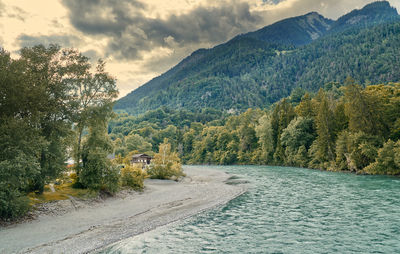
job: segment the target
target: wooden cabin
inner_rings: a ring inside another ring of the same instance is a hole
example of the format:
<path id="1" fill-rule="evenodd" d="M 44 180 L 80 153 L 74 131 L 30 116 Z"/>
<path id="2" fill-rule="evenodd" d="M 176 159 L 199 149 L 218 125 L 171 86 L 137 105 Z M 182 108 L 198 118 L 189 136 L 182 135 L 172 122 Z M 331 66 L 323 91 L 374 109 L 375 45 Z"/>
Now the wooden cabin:
<path id="1" fill-rule="evenodd" d="M 149 165 L 151 161 L 152 157 L 146 154 L 136 154 L 132 156 L 131 164 L 139 163 L 143 164 L 143 166 Z"/>

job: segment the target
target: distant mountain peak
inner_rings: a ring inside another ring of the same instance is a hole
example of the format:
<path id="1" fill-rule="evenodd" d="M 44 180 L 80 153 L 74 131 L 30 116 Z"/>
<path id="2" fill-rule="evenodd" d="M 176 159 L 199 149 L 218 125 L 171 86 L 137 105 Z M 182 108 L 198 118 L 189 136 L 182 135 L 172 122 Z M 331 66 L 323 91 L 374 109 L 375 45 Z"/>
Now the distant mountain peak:
<path id="1" fill-rule="evenodd" d="M 362 8 L 363 10 L 370 9 L 375 9 L 376 11 L 376 8 L 381 8 L 394 9 L 396 8 L 391 7 L 390 3 L 387 1 L 377 1 L 366 5 Z"/>
<path id="2" fill-rule="evenodd" d="M 118 101 L 114 109 L 129 109 L 129 112 L 136 114 L 162 106 L 177 108 L 197 109 L 204 107 L 213 107 L 226 110 L 232 109 L 239 110 L 251 107 L 264 107 L 290 94 L 291 89 L 298 87 L 315 90 L 328 82 L 344 80 L 349 75 L 360 81 L 367 80 L 374 82 L 396 81 L 400 79 L 400 75 L 397 71 L 400 61 L 388 58 L 392 55 L 385 52 L 396 52 L 400 47 L 398 41 L 400 21 L 397 11 L 386 1 L 378 1 L 344 15 L 335 21 L 326 18 L 314 11 L 303 15 L 282 20 L 253 32 L 239 35 L 225 43 L 209 49 L 200 49 L 194 52 L 168 71 L 145 84 Z M 368 50 L 368 48 L 378 44 L 381 50 Z M 382 45 L 382 38 L 390 41 Z M 383 33 L 381 27 L 389 27 Z M 374 61 L 381 58 L 386 60 Z"/>
<path id="3" fill-rule="evenodd" d="M 307 44 L 318 38 L 324 34 L 330 27 L 333 21 L 324 17 L 316 12 L 311 12 L 304 15 L 299 16 L 286 19 L 277 22 L 263 28 L 259 30 L 242 35 L 240 36 L 254 38 L 263 41 L 273 43 L 278 43 L 288 45 L 293 45 L 297 46 Z"/>
<path id="4" fill-rule="evenodd" d="M 342 30 L 348 27 L 358 25 L 369 25 L 386 21 L 398 17 L 398 13 L 396 9 L 390 5 L 390 3 L 386 1 L 378 1 L 369 4 L 365 6 L 361 9 L 356 9 L 345 15 L 339 18 L 332 27 L 333 30 Z"/>

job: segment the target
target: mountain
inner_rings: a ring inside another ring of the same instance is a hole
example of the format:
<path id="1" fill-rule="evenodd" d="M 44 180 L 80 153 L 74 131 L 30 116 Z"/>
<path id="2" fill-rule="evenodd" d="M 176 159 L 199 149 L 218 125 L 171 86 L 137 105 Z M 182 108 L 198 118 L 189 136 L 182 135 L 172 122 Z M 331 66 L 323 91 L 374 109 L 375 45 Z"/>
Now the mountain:
<path id="1" fill-rule="evenodd" d="M 392 20 L 398 16 L 397 10 L 390 6 L 389 2 L 385 1 L 378 1 L 380 2 L 375 2 L 367 5 L 363 8 L 359 10 L 354 10 L 347 14 L 341 17 L 332 25 L 331 30 L 332 31 L 342 30 L 350 27 L 359 26 L 370 26 L 385 21 Z"/>
<path id="2" fill-rule="evenodd" d="M 355 10 L 334 21 L 325 18 L 314 12 L 301 16 L 283 20 L 256 31 L 240 35 L 225 43 L 210 49 L 201 49 L 194 52 L 170 70 L 140 87 L 116 102 L 115 109 L 123 109 L 132 114 L 137 114 L 163 106 L 175 108 L 197 109 L 207 107 L 211 107 L 224 110 L 242 110 L 252 107 L 265 107 L 278 100 L 289 95 L 294 88 L 299 88 L 314 91 L 330 82 L 343 82 L 346 77 L 351 76 L 361 83 L 375 83 L 400 80 L 400 41 L 400 21 L 396 10 L 390 6 L 388 2 L 376 2 L 366 6 L 360 10 Z"/>
<path id="3" fill-rule="evenodd" d="M 312 12 L 305 15 L 291 18 L 280 21 L 273 24 L 265 27 L 257 31 L 248 33 L 241 36 L 252 38 L 266 42 L 277 43 L 288 45 L 295 45 L 297 46 L 307 44 L 320 37 L 324 35 L 330 28 L 334 21 L 326 18 L 315 12 Z"/>

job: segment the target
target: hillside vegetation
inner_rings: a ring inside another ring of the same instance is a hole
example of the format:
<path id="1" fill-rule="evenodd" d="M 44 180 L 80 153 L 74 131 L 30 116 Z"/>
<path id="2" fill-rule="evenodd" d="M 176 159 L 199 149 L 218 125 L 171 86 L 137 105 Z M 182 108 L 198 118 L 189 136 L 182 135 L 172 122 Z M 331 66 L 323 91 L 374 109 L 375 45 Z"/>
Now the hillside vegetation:
<path id="1" fill-rule="evenodd" d="M 365 88 L 359 85 L 352 79 L 347 78 L 344 86 L 338 83 L 330 83 L 314 94 L 304 93 L 298 90 L 289 97 L 282 99 L 267 110 L 249 109 L 243 113 L 227 117 L 222 121 L 214 121 L 204 124 L 196 122 L 183 126 L 170 125 L 164 130 L 154 130 L 151 122 L 144 125 L 130 125 L 131 131 L 127 136 L 120 132 L 125 124 L 123 116 L 115 120 L 117 128 L 111 128 L 111 134 L 120 152 L 132 149 L 156 151 L 157 146 L 152 145 L 159 135 L 168 139 L 184 162 L 190 164 L 219 164 L 223 165 L 240 164 L 280 165 L 315 168 L 336 171 L 351 171 L 359 173 L 400 175 L 400 83 L 393 83 L 386 85 L 371 85 Z M 133 139 L 136 147 L 129 147 Z"/>
<path id="2" fill-rule="evenodd" d="M 132 114 L 137 114 L 163 106 L 174 108 L 182 108 L 191 110 L 206 107 L 210 107 L 225 111 L 232 110 L 243 111 L 250 107 L 266 107 L 291 94 L 292 89 L 299 88 L 315 92 L 329 82 L 344 82 L 346 77 L 351 76 L 358 82 L 365 84 L 383 83 L 400 80 L 399 68 L 400 64 L 400 24 L 397 11 L 386 2 L 377 2 L 347 14 L 335 21 L 326 19 L 316 13 L 311 13 L 279 22 L 254 32 L 238 36 L 224 44 L 208 49 L 202 49 L 195 52 L 169 71 L 145 84 L 117 102 L 114 109 L 123 109 Z"/>

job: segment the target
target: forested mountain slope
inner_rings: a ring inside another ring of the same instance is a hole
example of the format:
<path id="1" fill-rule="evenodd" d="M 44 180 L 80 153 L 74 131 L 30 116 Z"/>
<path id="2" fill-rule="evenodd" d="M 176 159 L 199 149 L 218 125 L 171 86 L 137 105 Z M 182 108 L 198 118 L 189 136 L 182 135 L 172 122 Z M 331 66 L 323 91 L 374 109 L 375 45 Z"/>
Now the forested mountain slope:
<path id="1" fill-rule="evenodd" d="M 333 20 L 327 19 L 315 12 L 312 12 L 305 15 L 286 19 L 280 21 L 256 31 L 241 35 L 238 37 L 245 37 L 257 39 L 265 42 L 276 43 L 287 45 L 302 45 L 307 44 L 318 38 L 326 33 L 334 22 Z"/>
<path id="2" fill-rule="evenodd" d="M 114 109 L 124 109 L 130 113 L 136 114 L 163 106 L 178 108 L 195 109 L 209 107 L 225 110 L 242 110 L 252 107 L 265 107 L 290 94 L 293 89 L 299 87 L 313 92 L 329 82 L 343 82 L 347 75 L 362 83 L 376 83 L 400 80 L 400 21 L 396 10 L 390 6 L 388 2 L 375 2 L 343 16 L 336 21 L 327 20 L 315 12 L 281 21 L 254 32 L 237 36 L 232 40 L 211 49 L 201 49 L 195 52 L 169 71 L 145 84 L 118 101 Z M 277 31 L 287 31 L 282 34 Z"/>

